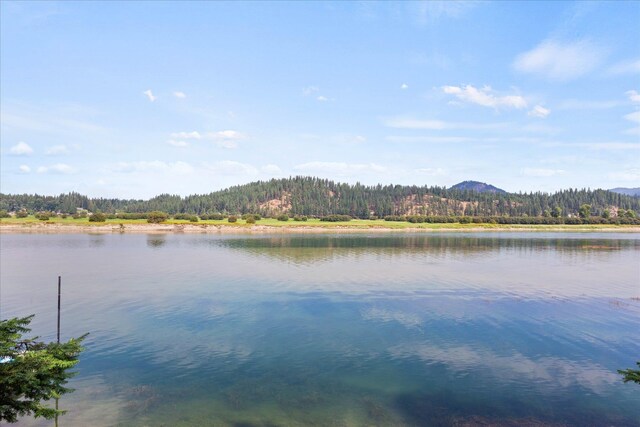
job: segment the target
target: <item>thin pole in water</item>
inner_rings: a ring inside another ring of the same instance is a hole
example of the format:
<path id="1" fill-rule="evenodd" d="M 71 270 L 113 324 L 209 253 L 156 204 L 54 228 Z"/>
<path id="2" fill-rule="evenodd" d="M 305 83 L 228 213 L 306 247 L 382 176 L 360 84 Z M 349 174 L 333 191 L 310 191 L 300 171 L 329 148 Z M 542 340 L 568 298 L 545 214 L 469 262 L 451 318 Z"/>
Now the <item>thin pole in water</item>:
<path id="1" fill-rule="evenodd" d="M 57 343 L 60 343 L 60 321 L 61 301 L 61 276 L 58 276 L 58 301 L 57 322 Z"/>
<path id="2" fill-rule="evenodd" d="M 57 323 L 57 342 L 59 345 L 60 341 L 60 322 L 61 300 L 61 276 L 58 276 L 58 300 Z M 58 427 L 58 416 L 59 400 L 56 396 L 55 408 L 56 412 L 55 421 L 55 427 Z"/>

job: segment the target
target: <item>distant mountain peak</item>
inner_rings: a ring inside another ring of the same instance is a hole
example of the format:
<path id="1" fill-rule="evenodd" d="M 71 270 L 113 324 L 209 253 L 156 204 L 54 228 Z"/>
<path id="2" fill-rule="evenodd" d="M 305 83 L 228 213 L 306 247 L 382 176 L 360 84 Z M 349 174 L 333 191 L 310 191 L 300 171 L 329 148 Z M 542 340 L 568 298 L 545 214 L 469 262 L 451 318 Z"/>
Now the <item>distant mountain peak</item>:
<path id="1" fill-rule="evenodd" d="M 477 181 L 464 181 L 455 185 L 450 188 L 451 190 L 470 191 L 474 191 L 480 193 L 490 192 L 491 193 L 505 193 L 507 192 L 492 185 Z"/>
<path id="2" fill-rule="evenodd" d="M 635 187 L 637 188 L 614 188 L 609 190 L 607 190 L 612 192 L 630 196 L 639 197 L 640 197 L 640 187 Z"/>

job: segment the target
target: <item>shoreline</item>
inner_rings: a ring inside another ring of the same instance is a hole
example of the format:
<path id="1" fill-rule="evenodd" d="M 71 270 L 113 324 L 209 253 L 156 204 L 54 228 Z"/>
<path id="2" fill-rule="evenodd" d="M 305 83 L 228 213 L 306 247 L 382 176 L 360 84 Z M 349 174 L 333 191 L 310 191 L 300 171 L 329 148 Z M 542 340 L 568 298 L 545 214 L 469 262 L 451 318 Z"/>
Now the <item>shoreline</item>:
<path id="1" fill-rule="evenodd" d="M 634 225 L 613 226 L 609 225 L 534 225 L 458 224 L 454 227 L 443 224 L 398 228 L 381 226 L 361 225 L 333 225 L 329 226 L 299 225 L 282 225 L 206 224 L 181 223 L 177 224 L 151 224 L 147 223 L 135 224 L 71 224 L 49 223 L 0 223 L 0 234 L 17 233 L 105 233 L 141 233 L 145 234 L 162 233 L 184 233 L 223 234 L 282 234 L 305 233 L 416 233 L 451 232 L 589 232 L 618 233 L 640 233 L 640 226 Z"/>

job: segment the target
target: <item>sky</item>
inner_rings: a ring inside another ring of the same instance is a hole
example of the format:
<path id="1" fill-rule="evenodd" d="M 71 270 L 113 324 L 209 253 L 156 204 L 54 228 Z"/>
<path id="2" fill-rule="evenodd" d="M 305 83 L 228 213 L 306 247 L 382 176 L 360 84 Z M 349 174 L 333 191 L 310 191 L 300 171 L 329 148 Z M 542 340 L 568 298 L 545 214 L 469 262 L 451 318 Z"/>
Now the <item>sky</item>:
<path id="1" fill-rule="evenodd" d="M 56 195 L 72 191 L 95 197 L 148 198 L 163 193 L 184 195 L 205 193 L 248 182 L 301 175 L 317 176 L 343 182 L 450 186 L 464 180 L 481 180 L 511 192 L 552 191 L 569 188 L 640 187 L 640 2 L 261 2 L 16 2 L 0 1 L 0 192 Z"/>

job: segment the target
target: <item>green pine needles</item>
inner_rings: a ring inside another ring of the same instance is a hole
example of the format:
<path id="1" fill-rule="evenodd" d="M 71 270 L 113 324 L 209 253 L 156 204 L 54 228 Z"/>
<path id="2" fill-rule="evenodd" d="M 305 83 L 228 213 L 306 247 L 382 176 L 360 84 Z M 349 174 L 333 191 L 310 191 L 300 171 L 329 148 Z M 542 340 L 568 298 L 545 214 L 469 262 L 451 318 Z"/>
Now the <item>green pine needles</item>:
<path id="1" fill-rule="evenodd" d="M 29 325 L 34 316 L 29 317 L 0 320 L 0 421 L 16 422 L 18 417 L 31 415 L 51 419 L 65 412 L 47 406 L 47 402 L 74 390 L 64 386 L 75 373 L 70 371 L 78 362 L 78 358 L 83 349 L 81 345 L 86 335 L 61 343 L 46 343 L 37 341 L 37 337 L 24 339 L 23 335 L 30 332 Z"/>

